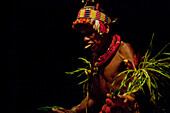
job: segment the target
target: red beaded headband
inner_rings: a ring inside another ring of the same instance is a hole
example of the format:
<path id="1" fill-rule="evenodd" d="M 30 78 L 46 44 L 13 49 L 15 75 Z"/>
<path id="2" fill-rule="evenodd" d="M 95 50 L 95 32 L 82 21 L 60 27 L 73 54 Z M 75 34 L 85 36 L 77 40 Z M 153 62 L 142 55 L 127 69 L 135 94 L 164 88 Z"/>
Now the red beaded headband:
<path id="1" fill-rule="evenodd" d="M 87 9 L 89 10 L 85 9 L 81 9 L 78 14 L 78 18 L 77 16 L 78 20 L 80 18 L 90 18 L 99 20 L 105 23 L 106 22 L 108 22 L 108 16 L 105 14 L 101 12 L 95 10 L 91 10 Z"/>

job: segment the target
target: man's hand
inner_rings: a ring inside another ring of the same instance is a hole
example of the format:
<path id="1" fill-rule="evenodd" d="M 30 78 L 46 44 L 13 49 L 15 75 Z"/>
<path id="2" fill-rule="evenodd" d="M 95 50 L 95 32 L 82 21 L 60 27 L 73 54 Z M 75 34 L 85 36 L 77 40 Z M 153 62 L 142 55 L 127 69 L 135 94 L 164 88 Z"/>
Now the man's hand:
<path id="1" fill-rule="evenodd" d="M 55 108 L 52 108 L 52 111 L 56 113 L 71 113 L 71 110 L 68 110 L 64 108 L 60 107 L 59 109 Z"/>
<path id="2" fill-rule="evenodd" d="M 112 98 L 112 94 L 107 93 L 109 94 L 105 95 L 112 100 L 115 105 L 115 107 L 122 107 L 123 108 L 130 107 L 135 100 L 133 96 L 129 95 L 121 95 L 113 96 Z"/>
<path id="3" fill-rule="evenodd" d="M 132 101 L 130 102 L 135 101 L 134 95 L 127 95 L 129 94 L 122 96 L 124 95 L 119 95 L 118 93 L 117 97 L 115 95 L 114 97 L 113 95 L 113 99 L 115 99 L 118 97 L 124 99 L 124 103 L 128 102 L 126 101 Z M 107 96 L 109 98 L 111 98 L 112 96 L 112 94 L 107 93 L 106 97 Z"/>

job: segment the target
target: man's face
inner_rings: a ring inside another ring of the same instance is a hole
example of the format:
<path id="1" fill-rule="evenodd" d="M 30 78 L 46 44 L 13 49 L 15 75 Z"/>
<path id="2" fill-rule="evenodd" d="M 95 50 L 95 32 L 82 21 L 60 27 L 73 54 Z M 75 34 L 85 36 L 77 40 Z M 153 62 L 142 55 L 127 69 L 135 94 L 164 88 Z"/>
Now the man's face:
<path id="1" fill-rule="evenodd" d="M 100 35 L 96 32 L 98 31 L 96 31 L 91 27 L 93 26 L 82 25 L 80 31 L 83 35 L 84 33 L 84 41 L 86 41 L 88 45 L 91 45 L 91 50 L 97 52 L 101 51 L 104 46 L 104 38 Z"/>

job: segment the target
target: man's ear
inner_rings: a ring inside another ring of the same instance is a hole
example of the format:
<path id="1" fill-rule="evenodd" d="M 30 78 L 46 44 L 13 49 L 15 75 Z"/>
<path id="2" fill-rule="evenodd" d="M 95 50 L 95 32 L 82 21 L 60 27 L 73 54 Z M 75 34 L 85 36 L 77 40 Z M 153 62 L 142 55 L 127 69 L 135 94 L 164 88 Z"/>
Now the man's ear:
<path id="1" fill-rule="evenodd" d="M 106 33 L 109 33 L 110 29 L 109 25 L 106 25 Z"/>

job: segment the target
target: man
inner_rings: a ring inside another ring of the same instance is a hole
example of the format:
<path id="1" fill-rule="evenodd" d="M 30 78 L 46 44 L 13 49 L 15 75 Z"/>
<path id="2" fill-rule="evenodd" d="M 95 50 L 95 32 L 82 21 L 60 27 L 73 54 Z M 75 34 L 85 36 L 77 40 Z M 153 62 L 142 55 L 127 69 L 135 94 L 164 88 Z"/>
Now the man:
<path id="1" fill-rule="evenodd" d="M 122 41 L 121 40 L 120 36 L 115 34 L 114 36 L 111 35 L 109 31 L 110 31 L 109 24 L 111 24 L 111 22 L 110 18 L 99 10 L 99 4 L 95 5 L 97 6 L 86 6 L 81 9 L 78 14 L 77 20 L 73 23 L 73 28 L 78 29 L 85 36 L 83 40 L 87 42 L 87 46 L 84 48 L 90 48 L 93 52 L 93 62 L 92 60 L 93 68 L 92 73 L 94 75 L 90 82 L 94 85 L 93 86 L 91 93 L 89 90 L 87 97 L 78 105 L 69 110 L 60 107 L 60 109 L 54 108 L 53 107 L 53 112 L 62 113 L 66 112 L 69 113 L 74 113 L 85 112 L 87 106 L 87 104 L 89 109 L 98 104 L 100 100 L 106 98 L 110 98 L 113 104 L 111 110 L 110 108 L 110 112 L 118 113 L 125 112 L 134 112 L 133 105 L 134 107 L 135 102 L 134 95 L 127 95 L 125 96 L 119 95 L 112 96 L 109 92 L 111 88 L 112 93 L 118 90 L 121 84 L 122 79 L 124 78 L 125 74 L 120 75 L 122 76 L 117 77 L 118 74 L 125 69 L 130 66 L 135 69 L 135 63 L 134 58 L 135 54 L 130 44 L 126 43 Z M 126 91 L 126 87 L 120 91 L 122 92 Z M 102 111 L 100 112 L 107 112 L 105 111 L 104 111 L 104 107 L 102 107 Z M 115 82 L 113 86 L 111 86 L 111 85 L 114 80 Z M 128 110 L 126 109 L 129 108 Z"/>

